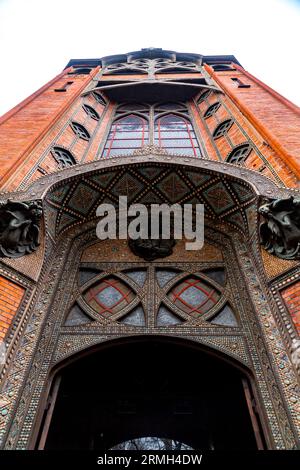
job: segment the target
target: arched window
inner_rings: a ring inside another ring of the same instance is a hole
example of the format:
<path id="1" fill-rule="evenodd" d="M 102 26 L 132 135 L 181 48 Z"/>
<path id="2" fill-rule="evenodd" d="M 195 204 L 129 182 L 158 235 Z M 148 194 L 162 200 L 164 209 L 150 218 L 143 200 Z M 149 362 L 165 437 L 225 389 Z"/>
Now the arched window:
<path id="1" fill-rule="evenodd" d="M 208 89 L 202 93 L 198 99 L 197 103 L 199 104 L 207 98 L 208 98 L 209 94 L 210 96 L 211 91 L 212 90 Z"/>
<path id="2" fill-rule="evenodd" d="M 116 120 L 113 124 L 104 148 L 103 157 L 107 157 L 119 155 L 126 155 L 132 153 L 135 149 L 140 148 L 148 143 L 149 135 L 148 124 L 147 120 L 134 114 L 132 114 Z"/>
<path id="3" fill-rule="evenodd" d="M 83 75 L 90 74 L 92 68 L 84 67 L 74 67 L 74 69 L 73 71 L 68 73 L 68 75 L 74 75 L 81 74 Z"/>
<path id="4" fill-rule="evenodd" d="M 225 135 L 228 130 L 229 130 L 233 123 L 233 120 L 229 119 L 227 120 L 222 122 L 218 125 L 213 133 L 213 138 L 216 139 L 220 137 Z"/>
<path id="5" fill-rule="evenodd" d="M 154 136 L 154 144 L 167 149 L 172 153 L 186 154 L 192 156 L 201 156 L 200 149 L 191 122 L 186 118 L 173 114 L 168 114 L 157 119 L 155 123 Z"/>
<path id="6" fill-rule="evenodd" d="M 83 125 L 80 124 L 76 122 L 72 122 L 71 125 L 72 128 L 76 135 L 84 140 L 88 140 L 90 139 L 90 135 Z"/>
<path id="7" fill-rule="evenodd" d="M 71 166 L 76 164 L 76 161 L 72 155 L 68 150 L 58 147 L 54 147 L 52 150 L 52 154 L 55 159 L 59 164 L 60 167 L 63 168 Z"/>
<path id="8" fill-rule="evenodd" d="M 227 158 L 227 162 L 240 165 L 243 164 L 249 155 L 251 151 L 251 148 L 249 144 L 243 144 L 236 148 L 231 152 Z"/>
<path id="9" fill-rule="evenodd" d="M 106 103 L 102 96 L 98 93 L 97 92 L 93 92 L 92 94 L 98 103 L 104 106 L 106 106 Z"/>
<path id="10" fill-rule="evenodd" d="M 91 106 L 84 104 L 83 107 L 84 111 L 92 118 L 96 120 L 99 120 L 99 116 L 98 114 Z"/>
<path id="11" fill-rule="evenodd" d="M 209 107 L 206 111 L 204 115 L 204 117 L 205 119 L 210 117 L 217 112 L 217 111 L 221 105 L 221 103 L 220 102 L 216 102 L 210 106 Z"/>

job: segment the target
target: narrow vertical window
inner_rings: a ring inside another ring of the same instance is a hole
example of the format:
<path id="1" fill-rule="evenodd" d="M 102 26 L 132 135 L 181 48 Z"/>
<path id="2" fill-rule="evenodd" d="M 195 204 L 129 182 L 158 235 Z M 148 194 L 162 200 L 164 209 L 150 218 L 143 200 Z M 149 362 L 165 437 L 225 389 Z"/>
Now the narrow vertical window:
<path id="1" fill-rule="evenodd" d="M 111 128 L 103 153 L 103 157 L 132 154 L 131 153 L 136 149 L 148 144 L 149 136 L 148 124 L 147 120 L 137 115 L 131 114 L 114 122 Z"/>
<path id="2" fill-rule="evenodd" d="M 188 119 L 174 114 L 169 114 L 157 119 L 155 123 L 155 131 L 154 136 L 155 140 L 155 144 L 168 150 L 172 153 L 184 154 L 197 157 L 202 155 L 191 123 Z"/>

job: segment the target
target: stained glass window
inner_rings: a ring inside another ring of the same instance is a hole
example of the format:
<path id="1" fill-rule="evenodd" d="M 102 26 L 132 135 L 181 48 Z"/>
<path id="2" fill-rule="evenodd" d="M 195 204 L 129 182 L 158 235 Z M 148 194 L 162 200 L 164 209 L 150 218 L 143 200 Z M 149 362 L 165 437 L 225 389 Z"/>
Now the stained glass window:
<path id="1" fill-rule="evenodd" d="M 173 114 L 169 114 L 157 119 L 155 123 L 154 136 L 154 144 L 169 150 L 172 153 L 186 154 L 192 156 L 201 156 L 200 149 L 191 122 L 186 118 Z"/>
<path id="2" fill-rule="evenodd" d="M 198 99 L 198 104 L 199 104 L 207 98 L 208 98 L 208 97 L 211 92 L 211 91 L 212 90 L 208 89 L 202 93 Z"/>
<path id="3" fill-rule="evenodd" d="M 181 310 L 186 313 L 198 316 L 208 312 L 218 301 L 220 297 L 220 293 L 213 287 L 207 284 L 199 278 L 193 277 L 189 277 L 175 286 L 168 295 L 169 299 Z"/>
<path id="4" fill-rule="evenodd" d="M 92 118 L 96 120 L 99 120 L 99 116 L 97 112 L 91 106 L 84 104 L 83 107 L 84 111 Z"/>
<path id="5" fill-rule="evenodd" d="M 147 144 L 149 139 L 148 120 L 136 115 L 132 114 L 122 118 L 114 122 L 112 126 L 104 149 L 103 156 L 107 157 L 119 155 L 126 155 L 131 153 L 135 150 Z"/>
<path id="6" fill-rule="evenodd" d="M 102 97 L 99 93 L 95 92 L 92 93 L 94 97 L 98 103 L 104 106 L 106 106 L 105 100 Z"/>
<path id="7" fill-rule="evenodd" d="M 88 140 L 90 139 L 90 135 L 83 125 L 80 124 L 76 122 L 72 122 L 71 125 L 72 128 L 76 135 L 84 140 Z"/>
<path id="8" fill-rule="evenodd" d="M 214 140 L 220 137 L 225 135 L 232 125 L 233 123 L 234 122 L 230 119 L 222 122 L 218 125 L 213 133 Z"/>
<path id="9" fill-rule="evenodd" d="M 52 151 L 51 152 L 56 161 L 59 163 L 60 168 L 63 168 L 71 166 L 76 164 L 76 161 L 72 155 L 68 150 L 58 147 L 54 147 Z"/>
<path id="10" fill-rule="evenodd" d="M 109 277 L 104 279 L 86 291 L 84 298 L 91 308 L 100 314 L 109 316 L 119 312 L 124 308 L 131 303 L 135 296 L 134 292 L 124 283 L 113 277 Z"/>
<path id="11" fill-rule="evenodd" d="M 209 107 L 206 111 L 204 115 L 204 118 L 208 118 L 215 114 L 221 105 L 221 103 L 220 102 L 216 102 L 210 106 Z"/>
<path id="12" fill-rule="evenodd" d="M 251 151 L 251 148 L 249 144 L 244 144 L 234 149 L 230 154 L 227 159 L 227 162 L 240 165 L 243 164 L 249 155 Z"/>

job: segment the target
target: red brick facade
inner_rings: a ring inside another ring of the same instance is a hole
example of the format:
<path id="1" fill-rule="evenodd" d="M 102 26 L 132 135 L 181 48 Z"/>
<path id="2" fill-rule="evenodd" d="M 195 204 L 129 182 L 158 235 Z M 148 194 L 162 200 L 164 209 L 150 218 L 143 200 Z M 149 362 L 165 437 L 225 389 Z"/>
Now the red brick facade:
<path id="1" fill-rule="evenodd" d="M 297 282 L 283 289 L 281 293 L 282 293 L 282 297 L 291 315 L 293 321 L 297 330 L 300 335 L 300 282 Z"/>
<path id="2" fill-rule="evenodd" d="M 4 338 L 18 309 L 22 300 L 25 289 L 17 285 L 12 281 L 0 275 L 0 341 Z"/>

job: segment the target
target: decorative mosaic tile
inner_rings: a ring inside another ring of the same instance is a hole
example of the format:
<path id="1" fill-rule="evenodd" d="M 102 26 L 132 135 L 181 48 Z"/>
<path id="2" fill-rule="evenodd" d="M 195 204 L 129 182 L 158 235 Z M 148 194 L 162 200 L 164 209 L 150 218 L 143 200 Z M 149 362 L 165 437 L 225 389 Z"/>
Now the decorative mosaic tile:
<path id="1" fill-rule="evenodd" d="M 227 217 L 227 220 L 237 226 L 241 229 L 245 230 L 245 226 L 243 218 L 240 212 L 237 212 Z"/>
<path id="2" fill-rule="evenodd" d="M 195 186 L 198 187 L 208 182 L 211 178 L 211 176 L 207 174 L 202 174 L 195 171 L 186 171 L 186 174 Z"/>
<path id="3" fill-rule="evenodd" d="M 102 174 L 103 173 L 99 173 L 95 175 L 92 175 L 88 178 L 92 181 L 98 185 L 103 188 L 107 188 L 117 173 L 115 172 L 109 172 Z"/>
<path id="4" fill-rule="evenodd" d="M 160 196 L 156 194 L 151 190 L 150 190 L 145 194 L 147 195 L 143 195 L 143 203 L 146 204 L 160 204 L 164 202 Z"/>
<path id="5" fill-rule="evenodd" d="M 162 193 L 167 197 L 170 202 L 176 202 L 186 195 L 191 190 L 187 186 L 182 180 L 176 173 L 172 173 L 164 178 L 157 186 Z"/>
<path id="6" fill-rule="evenodd" d="M 78 218 L 67 213 L 62 213 L 57 230 L 58 233 L 64 229 L 68 226 L 73 224 L 73 223 L 78 221 Z"/>
<path id="7" fill-rule="evenodd" d="M 158 176 L 161 172 L 161 168 L 153 167 L 145 167 L 147 168 L 139 169 L 139 172 L 140 174 L 148 179 L 152 180 Z"/>
<path id="8" fill-rule="evenodd" d="M 87 186 L 80 182 L 77 187 L 73 193 L 71 198 L 68 203 L 68 207 L 84 215 L 88 214 L 92 206 L 94 205 L 98 198 L 98 192 L 95 190 Z"/>
<path id="9" fill-rule="evenodd" d="M 210 206 L 211 206 L 216 214 L 219 215 L 235 206 L 235 203 L 230 194 L 228 190 L 221 181 L 213 186 L 203 191 L 203 193 Z"/>
<path id="10" fill-rule="evenodd" d="M 250 189 L 243 185 L 237 182 L 232 182 L 231 184 L 233 187 L 237 195 L 240 202 L 245 202 L 253 198 L 253 193 Z"/>
<path id="11" fill-rule="evenodd" d="M 63 185 L 52 191 L 50 193 L 48 197 L 49 200 L 61 204 L 64 198 L 67 194 L 71 186 L 72 185 L 65 184 L 67 185 Z"/>
<path id="12" fill-rule="evenodd" d="M 118 197 L 120 195 L 127 196 L 129 202 L 131 202 L 134 198 L 143 188 L 143 184 L 135 178 L 129 174 L 126 173 L 116 184 L 113 189 L 112 192 L 114 194 Z"/>

